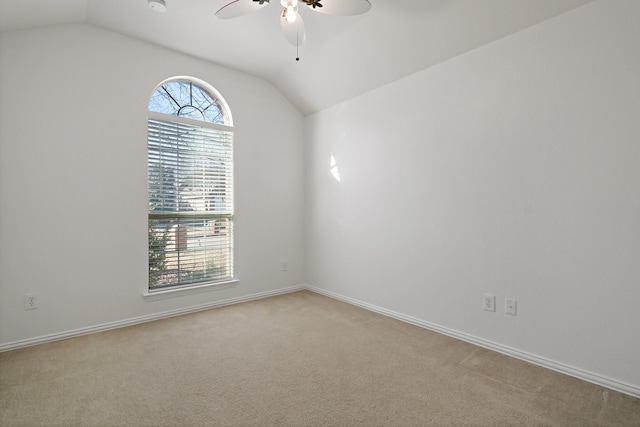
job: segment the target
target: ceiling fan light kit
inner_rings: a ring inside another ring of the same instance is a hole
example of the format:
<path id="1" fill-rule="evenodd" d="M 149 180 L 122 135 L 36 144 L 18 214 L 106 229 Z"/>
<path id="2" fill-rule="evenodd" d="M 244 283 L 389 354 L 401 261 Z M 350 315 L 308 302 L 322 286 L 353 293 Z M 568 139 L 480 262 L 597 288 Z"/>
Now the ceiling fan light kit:
<path id="1" fill-rule="evenodd" d="M 280 0 L 280 5 L 283 7 L 280 20 L 282 29 L 286 39 L 292 44 L 297 47 L 301 46 L 304 42 L 306 37 L 305 27 L 298 7 L 300 3 L 304 4 L 309 9 L 318 12 L 330 15 L 350 16 L 362 14 L 368 12 L 371 7 L 369 0 Z M 230 19 L 245 15 L 260 9 L 265 6 L 271 4 L 271 0 L 234 0 L 222 7 L 216 12 L 216 16 L 220 19 Z M 164 4 L 164 0 L 148 0 L 149 2 L 154 1 L 162 1 Z M 299 60 L 298 56 L 295 60 Z"/>
<path id="2" fill-rule="evenodd" d="M 282 15 L 286 20 L 286 21 L 291 23 L 295 21 L 297 17 L 298 7 L 298 0 L 281 0 L 280 2 L 283 7 Z"/>

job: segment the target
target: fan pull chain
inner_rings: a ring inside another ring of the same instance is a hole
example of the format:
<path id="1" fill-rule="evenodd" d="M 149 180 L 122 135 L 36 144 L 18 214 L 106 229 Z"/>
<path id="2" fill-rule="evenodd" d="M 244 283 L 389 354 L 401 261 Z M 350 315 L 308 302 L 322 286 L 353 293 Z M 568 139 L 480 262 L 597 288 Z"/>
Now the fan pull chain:
<path id="1" fill-rule="evenodd" d="M 299 27 L 297 23 L 296 26 L 296 61 L 299 61 Z"/>

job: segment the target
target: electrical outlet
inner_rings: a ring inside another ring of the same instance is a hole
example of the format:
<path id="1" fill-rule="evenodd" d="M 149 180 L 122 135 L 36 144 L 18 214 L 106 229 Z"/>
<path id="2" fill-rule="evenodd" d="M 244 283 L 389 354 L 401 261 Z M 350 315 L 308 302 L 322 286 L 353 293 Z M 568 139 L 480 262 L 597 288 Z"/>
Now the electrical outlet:
<path id="1" fill-rule="evenodd" d="M 286 272 L 288 269 L 288 263 L 286 261 L 282 261 L 281 264 L 281 270 L 282 272 Z"/>
<path id="2" fill-rule="evenodd" d="M 25 294 L 24 297 L 24 309 L 26 310 L 37 309 L 38 307 L 38 294 L 36 293 L 32 293 L 30 294 Z"/>
<path id="3" fill-rule="evenodd" d="M 505 313 L 509 315 L 514 315 L 514 317 L 517 313 L 517 300 L 509 298 L 505 298 Z"/>
<path id="4" fill-rule="evenodd" d="M 486 311 L 495 312 L 495 295 L 485 294 L 483 296 L 483 309 Z"/>

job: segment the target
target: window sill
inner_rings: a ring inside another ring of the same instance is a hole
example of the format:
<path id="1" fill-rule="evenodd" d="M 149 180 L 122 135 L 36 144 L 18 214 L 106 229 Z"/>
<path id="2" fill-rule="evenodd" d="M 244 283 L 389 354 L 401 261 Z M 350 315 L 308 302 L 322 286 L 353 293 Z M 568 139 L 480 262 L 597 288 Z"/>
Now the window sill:
<path id="1" fill-rule="evenodd" d="M 141 294 L 146 301 L 153 301 L 198 293 L 220 290 L 235 287 L 239 282 L 238 278 L 223 282 L 207 283 L 198 285 L 176 288 L 165 289 L 154 291 L 148 291 Z"/>

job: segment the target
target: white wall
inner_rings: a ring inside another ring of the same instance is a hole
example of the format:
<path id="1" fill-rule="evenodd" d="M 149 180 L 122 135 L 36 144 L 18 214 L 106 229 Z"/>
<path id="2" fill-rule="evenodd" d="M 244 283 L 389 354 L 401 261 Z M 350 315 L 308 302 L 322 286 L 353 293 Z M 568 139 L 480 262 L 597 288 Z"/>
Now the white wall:
<path id="1" fill-rule="evenodd" d="M 223 300 L 275 290 L 303 283 L 303 229 L 302 116 L 266 81 L 87 25 L 69 25 L 0 35 L 0 345 Z M 236 273 L 241 282 L 234 288 L 149 302 L 143 299 L 147 277 L 146 105 L 158 82 L 176 75 L 194 76 L 212 84 L 229 103 L 235 122 L 236 235 Z M 23 310 L 23 293 L 39 292 L 39 310 Z M 282 260 L 289 261 L 289 271 L 283 274 L 279 267 Z"/>
<path id="2" fill-rule="evenodd" d="M 597 1 L 307 118 L 307 283 L 320 289 L 524 352 L 531 355 L 626 384 L 640 393 L 640 128 L 640 1 Z M 494 313 L 481 310 L 482 294 L 496 294 L 498 310 Z M 517 298 L 518 316 L 504 315 L 504 297 Z M 329 172 L 329 156 L 335 155 L 341 177 L 338 183 Z M 404 47 L 418 53 L 417 45 Z"/>
<path id="3" fill-rule="evenodd" d="M 273 87 L 259 79 L 87 25 L 69 25 L 0 35 L 0 345 L 287 287 L 306 281 L 314 286 L 622 382 L 640 390 L 640 340 L 636 337 L 640 316 L 640 119 L 640 59 L 638 52 L 640 4 L 632 0 L 598 1 L 308 118 L 306 161 L 302 162 L 303 118 Z M 236 123 L 236 266 L 240 284 L 234 288 L 150 302 L 140 296 L 146 288 L 146 104 L 157 82 L 176 75 L 191 75 L 212 83 L 228 101 Z M 483 292 L 498 296 L 498 313 L 479 309 Z M 39 310 L 22 309 L 24 293 L 39 292 Z M 503 298 L 518 298 L 518 317 L 503 315 Z M 329 171 L 329 156 L 336 156 L 342 181 L 336 183 Z M 290 272 L 279 272 L 281 260 L 289 261 Z M 308 203 L 303 213 L 303 189 Z M 305 278 L 302 262 L 308 259 Z"/>

